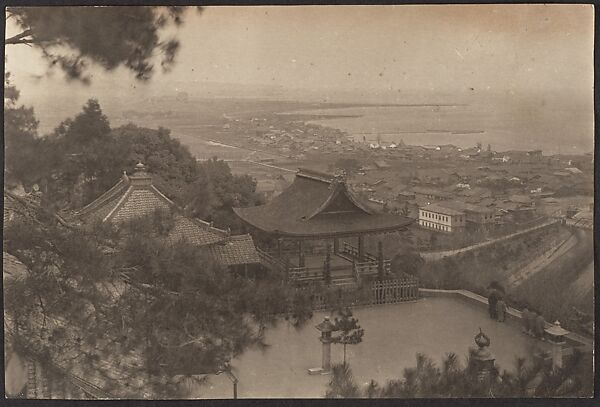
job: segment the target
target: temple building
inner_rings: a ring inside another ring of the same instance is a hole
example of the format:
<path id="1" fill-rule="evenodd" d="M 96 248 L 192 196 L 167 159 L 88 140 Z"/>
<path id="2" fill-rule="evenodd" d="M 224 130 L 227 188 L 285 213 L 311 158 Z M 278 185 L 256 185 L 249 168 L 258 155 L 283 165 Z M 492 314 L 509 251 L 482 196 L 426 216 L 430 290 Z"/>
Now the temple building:
<path id="1" fill-rule="evenodd" d="M 138 217 L 152 214 L 161 209 L 170 211 L 173 216 L 173 223 L 165 240 L 171 243 L 182 240 L 198 246 L 206 247 L 218 262 L 225 266 L 241 271 L 248 271 L 248 267 L 255 268 L 260 265 L 260 260 L 252 238 L 249 234 L 233 236 L 227 231 L 215 227 L 210 223 L 198 219 L 194 219 L 184 216 L 173 201 L 168 198 L 153 185 L 151 176 L 143 164 L 138 163 L 132 175 L 123 174 L 122 178 L 110 189 L 95 200 L 77 212 L 76 217 L 84 224 L 90 224 L 94 221 L 120 223 L 130 221 Z"/>
<path id="2" fill-rule="evenodd" d="M 364 242 L 367 236 L 404 232 L 413 220 L 408 218 L 387 213 L 377 213 L 356 197 L 348 187 L 343 178 L 310 170 L 301 169 L 297 172 L 293 184 L 265 205 L 245 208 L 234 208 L 235 213 L 252 228 L 255 239 L 261 242 L 263 247 L 258 249 L 264 264 L 272 269 L 287 273 L 288 278 L 301 281 L 318 280 L 323 279 L 325 269 L 324 262 L 328 262 L 333 282 L 355 282 L 363 277 L 390 273 L 390 260 L 383 256 L 382 245 L 379 241 L 377 254 L 368 253 Z"/>

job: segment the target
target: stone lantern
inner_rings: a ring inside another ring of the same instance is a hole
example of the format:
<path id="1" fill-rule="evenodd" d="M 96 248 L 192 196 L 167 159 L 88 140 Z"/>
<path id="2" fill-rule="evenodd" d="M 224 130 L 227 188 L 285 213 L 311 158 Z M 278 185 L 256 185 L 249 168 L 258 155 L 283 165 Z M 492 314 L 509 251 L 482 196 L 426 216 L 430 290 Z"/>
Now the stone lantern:
<path id="1" fill-rule="evenodd" d="M 331 367 L 331 349 L 332 337 L 331 335 L 334 330 L 334 325 L 330 320 L 329 316 L 325 316 L 323 321 L 317 325 L 316 324 L 316 329 L 321 332 L 320 340 L 322 344 L 322 366 L 319 368 L 313 368 L 309 369 L 309 374 L 329 374 Z"/>
<path id="2" fill-rule="evenodd" d="M 480 328 L 480 332 L 474 338 L 477 348 L 472 350 L 472 355 L 474 366 L 477 372 L 477 377 L 479 382 L 489 381 L 495 364 L 495 358 L 489 348 L 491 342 L 489 338 Z"/>
<path id="3" fill-rule="evenodd" d="M 561 327 L 560 323 L 557 319 L 553 325 L 545 330 L 549 340 L 551 347 L 552 365 L 553 369 L 558 369 L 562 368 L 563 364 L 563 346 L 565 343 L 564 337 L 570 333 L 570 332 Z"/>

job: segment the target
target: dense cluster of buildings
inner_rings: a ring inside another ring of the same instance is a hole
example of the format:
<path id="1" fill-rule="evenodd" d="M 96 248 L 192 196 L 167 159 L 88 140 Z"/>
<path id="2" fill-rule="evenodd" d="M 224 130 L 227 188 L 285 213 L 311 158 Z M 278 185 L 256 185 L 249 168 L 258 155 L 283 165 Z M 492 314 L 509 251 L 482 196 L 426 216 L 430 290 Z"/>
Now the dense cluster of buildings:
<path id="1" fill-rule="evenodd" d="M 272 114 L 267 117 L 258 117 L 230 119 L 223 125 L 219 136 L 226 137 L 233 134 L 238 142 L 243 142 L 245 146 L 249 148 L 267 151 L 292 159 L 305 159 L 308 154 L 352 152 L 357 147 L 351 142 L 346 134 L 340 130 L 321 126 L 300 120 L 296 116 Z M 240 135 L 245 136 L 240 139 Z"/>
<path id="2" fill-rule="evenodd" d="M 486 152 L 465 159 L 460 156 L 436 155 L 440 150 L 426 150 L 430 159 L 414 158 L 410 166 L 403 161 L 394 161 L 392 157 L 385 158 L 386 165 L 377 164 L 382 158 L 377 158 L 365 164 L 353 179 L 354 188 L 369 197 L 371 202 L 378 203 L 390 211 L 406 214 L 418 220 L 419 226 L 442 232 L 458 232 L 471 229 L 491 228 L 495 225 L 525 223 L 541 215 L 564 210 L 557 204 L 560 199 L 572 196 L 593 196 L 593 164 L 591 156 L 568 157 L 562 156 L 543 156 L 540 151 L 502 153 Z M 429 160 L 436 160 L 436 166 L 430 165 Z"/>
<path id="3" fill-rule="evenodd" d="M 229 118 L 223 126 L 222 135 L 233 134 L 247 136 L 236 139 L 249 148 L 277 154 L 284 160 L 296 161 L 298 166 L 305 166 L 323 171 L 338 172 L 347 169 L 333 168 L 336 161 L 341 158 L 355 159 L 361 167 L 348 177 L 353 190 L 383 210 L 412 217 L 422 228 L 439 232 L 450 233 L 474 230 L 489 230 L 498 225 L 514 225 L 525 224 L 549 213 L 564 211 L 557 203 L 557 198 L 580 195 L 593 196 L 593 155 L 544 155 L 542 150 L 496 152 L 491 145 L 462 148 L 450 144 L 438 145 L 406 145 L 400 137 L 395 141 L 356 140 L 350 135 L 339 130 L 306 122 L 317 117 L 288 114 L 275 114 L 262 117 Z M 276 179 L 265 179 L 258 182 L 259 191 L 267 201 L 280 193 L 290 181 L 280 182 Z"/>

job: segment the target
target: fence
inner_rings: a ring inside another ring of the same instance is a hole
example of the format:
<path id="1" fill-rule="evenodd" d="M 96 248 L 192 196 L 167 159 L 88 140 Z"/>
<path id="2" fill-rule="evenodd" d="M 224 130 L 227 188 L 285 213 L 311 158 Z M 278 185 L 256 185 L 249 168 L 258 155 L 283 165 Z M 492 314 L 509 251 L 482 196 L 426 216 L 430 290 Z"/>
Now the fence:
<path id="1" fill-rule="evenodd" d="M 372 305 L 393 304 L 410 301 L 414 301 L 419 298 L 418 279 L 413 277 L 400 280 L 398 279 L 370 282 L 361 287 L 346 286 L 342 286 L 330 288 L 316 287 L 300 287 L 296 289 L 301 293 L 307 293 L 310 297 L 312 308 L 315 310 L 324 310 L 339 307 L 346 307 Z"/>

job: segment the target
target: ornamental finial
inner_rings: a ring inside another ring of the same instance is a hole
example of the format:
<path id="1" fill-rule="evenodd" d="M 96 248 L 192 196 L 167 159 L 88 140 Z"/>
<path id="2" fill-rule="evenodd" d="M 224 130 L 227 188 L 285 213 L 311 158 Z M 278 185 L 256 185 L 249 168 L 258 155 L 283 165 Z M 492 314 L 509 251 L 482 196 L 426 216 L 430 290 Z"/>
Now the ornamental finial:
<path id="1" fill-rule="evenodd" d="M 479 348 L 483 348 L 489 346 L 491 342 L 489 337 L 484 333 L 483 332 L 481 328 L 479 328 L 479 332 L 475 337 L 475 342 Z"/>
<path id="2" fill-rule="evenodd" d="M 333 178 L 330 183 L 330 188 L 334 188 L 337 184 L 341 184 L 346 182 L 346 172 L 343 170 L 333 176 Z"/>

